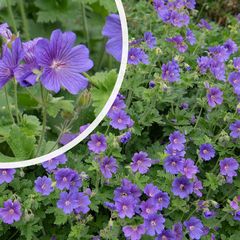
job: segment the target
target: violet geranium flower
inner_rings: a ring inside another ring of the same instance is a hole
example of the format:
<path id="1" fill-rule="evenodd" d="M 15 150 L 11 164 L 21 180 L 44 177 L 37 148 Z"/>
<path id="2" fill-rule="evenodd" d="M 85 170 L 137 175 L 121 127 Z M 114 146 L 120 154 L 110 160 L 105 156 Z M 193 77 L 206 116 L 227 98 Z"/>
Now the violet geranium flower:
<path id="1" fill-rule="evenodd" d="M 221 105 L 223 101 L 223 96 L 222 98 L 223 93 L 220 89 L 216 87 L 213 87 L 208 89 L 207 97 L 208 103 L 210 107 L 215 107 L 217 105 Z"/>
<path id="2" fill-rule="evenodd" d="M 132 218 L 135 214 L 135 202 L 133 197 L 131 196 L 126 196 L 128 197 L 120 198 L 115 202 L 115 206 L 117 211 L 120 218 L 126 218 L 124 217 Z"/>
<path id="3" fill-rule="evenodd" d="M 16 172 L 16 170 L 14 169 L 0 169 L 0 184 L 5 183 L 3 182 L 9 183 L 14 179 L 14 175 Z"/>
<path id="4" fill-rule="evenodd" d="M 164 161 L 164 168 L 166 171 L 167 172 L 173 174 L 178 174 L 180 170 L 183 166 L 183 162 L 184 163 L 182 158 L 177 156 L 168 156 Z"/>
<path id="5" fill-rule="evenodd" d="M 164 224 L 165 220 L 161 214 L 153 214 L 148 217 L 149 218 L 144 219 L 144 225 L 146 230 L 146 234 L 152 236 L 156 235 L 154 234 L 159 234 L 163 231 L 164 227 Z"/>
<path id="6" fill-rule="evenodd" d="M 119 62 L 121 62 L 122 54 L 122 32 L 120 19 L 119 15 L 115 14 L 112 14 L 106 17 L 106 23 L 102 31 L 102 35 L 106 37 L 108 37 L 108 41 L 106 45 L 106 51 L 111 55 Z"/>
<path id="7" fill-rule="evenodd" d="M 195 217 L 191 217 L 189 220 L 184 222 L 184 225 L 187 229 L 189 233 L 190 238 L 193 239 L 201 239 L 201 238 L 204 234 L 204 227 L 202 223 L 199 219 Z"/>
<path id="8" fill-rule="evenodd" d="M 172 148 L 177 150 L 180 151 L 184 149 L 184 144 L 186 143 L 186 139 L 184 134 L 180 133 L 180 131 L 174 131 L 169 137 L 169 139 L 171 143 Z"/>
<path id="9" fill-rule="evenodd" d="M 78 201 L 77 201 L 75 193 L 73 193 L 61 192 L 60 197 L 60 198 L 57 203 L 57 207 L 61 209 L 62 209 L 65 214 L 69 214 L 73 212 L 74 209 L 78 207 Z"/>
<path id="10" fill-rule="evenodd" d="M 147 173 L 152 164 L 152 161 L 149 157 L 148 159 L 148 154 L 146 152 L 142 152 L 142 151 L 138 153 L 135 153 L 132 159 L 131 168 L 133 172 L 139 171 L 142 175 L 143 174 Z"/>
<path id="11" fill-rule="evenodd" d="M 140 63 L 147 64 L 145 65 L 149 64 L 148 57 L 148 55 L 140 48 L 132 48 L 129 50 L 128 57 L 128 64 L 137 65 Z"/>
<path id="12" fill-rule="evenodd" d="M 88 146 L 89 150 L 93 152 L 98 154 L 105 151 L 107 147 L 107 142 L 105 136 L 103 134 L 97 135 L 99 134 L 92 134 L 90 137 L 90 141 L 88 142 Z"/>
<path id="13" fill-rule="evenodd" d="M 144 35 L 144 40 L 150 49 L 153 49 L 155 47 L 156 43 L 156 39 L 151 32 L 145 32 Z"/>
<path id="14" fill-rule="evenodd" d="M 183 198 L 187 198 L 193 191 L 193 183 L 190 182 L 189 179 L 184 176 L 178 178 L 177 179 L 176 177 L 172 184 L 172 191 L 175 196 L 178 196 L 183 199 Z"/>
<path id="15" fill-rule="evenodd" d="M 232 183 L 234 175 L 235 176 L 237 176 L 237 172 L 236 171 L 238 170 L 239 166 L 238 162 L 233 158 L 226 158 L 222 160 L 221 160 L 219 164 L 220 166 L 220 174 L 224 176 L 226 176 L 227 180 L 228 183 Z"/>
<path id="16" fill-rule="evenodd" d="M 4 45 L 3 50 L 2 57 L 0 60 L 0 89 L 9 81 L 14 77 L 14 72 L 20 63 L 20 62 L 23 58 L 24 54 L 22 48 L 22 46 L 20 38 L 18 38 L 12 43 L 12 47 L 11 50 L 6 46 L 8 45 Z"/>
<path id="17" fill-rule="evenodd" d="M 208 143 L 204 144 L 203 143 L 200 147 L 199 154 L 202 159 L 206 161 L 208 161 L 214 157 L 215 155 L 215 151 L 212 145 Z"/>
<path id="18" fill-rule="evenodd" d="M 240 138 L 240 120 L 236 120 L 235 122 L 231 124 L 229 128 L 231 131 L 230 136 L 233 138 Z"/>
<path id="19" fill-rule="evenodd" d="M 114 128 L 119 130 L 123 130 L 126 129 L 131 122 L 131 119 L 124 110 L 120 110 L 120 111 L 113 112 L 111 115 L 111 120 L 110 125 Z"/>
<path id="20" fill-rule="evenodd" d="M 132 240 L 140 240 L 142 235 L 145 233 L 145 229 L 143 225 L 141 224 L 142 225 L 134 226 L 124 226 L 122 229 L 124 234 L 126 238 L 128 238 Z"/>
<path id="21" fill-rule="evenodd" d="M 8 200 L 3 203 L 4 207 L 2 208 L 0 208 L 0 218 L 3 222 L 7 224 L 11 224 L 15 222 L 19 221 L 22 215 L 21 209 L 21 205 L 20 205 L 19 201 L 16 201 Z"/>
<path id="22" fill-rule="evenodd" d="M 40 193 L 41 195 L 46 196 L 50 194 L 50 193 L 54 191 L 54 190 L 52 186 L 52 180 L 49 178 L 45 176 L 41 177 L 38 177 L 35 181 L 35 188 L 36 192 Z"/>
<path id="23" fill-rule="evenodd" d="M 76 39 L 76 35 L 72 32 L 67 32 L 63 33 L 59 30 L 54 30 L 51 35 L 50 41 L 47 39 L 42 39 L 38 41 L 36 47 L 35 51 L 37 62 L 42 69 L 42 73 L 40 79 L 43 86 L 47 89 L 56 93 L 60 91 L 61 87 L 63 87 L 73 94 L 77 94 L 88 86 L 88 80 L 80 73 L 90 70 L 93 66 L 93 62 L 89 58 L 89 51 L 86 46 L 82 45 L 78 45 L 74 47 L 74 43 Z"/>
<path id="24" fill-rule="evenodd" d="M 101 172 L 105 178 L 111 178 L 112 176 L 113 173 L 114 175 L 117 171 L 118 166 L 117 165 L 116 159 L 112 157 L 105 157 L 101 160 L 100 164 L 100 168 Z"/>
<path id="25" fill-rule="evenodd" d="M 163 80 L 165 80 L 171 83 L 174 82 L 179 81 L 180 79 L 180 71 L 178 63 L 174 60 L 171 60 L 173 61 L 169 61 L 167 64 L 163 64 L 162 67 L 162 76 Z"/>

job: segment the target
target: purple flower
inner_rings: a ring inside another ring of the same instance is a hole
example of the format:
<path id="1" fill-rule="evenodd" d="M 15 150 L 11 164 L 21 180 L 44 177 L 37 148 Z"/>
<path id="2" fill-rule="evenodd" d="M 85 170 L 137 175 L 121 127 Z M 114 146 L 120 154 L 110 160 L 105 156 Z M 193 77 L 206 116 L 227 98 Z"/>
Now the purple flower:
<path id="1" fill-rule="evenodd" d="M 189 179 L 192 179 L 199 171 L 197 166 L 195 166 L 194 161 L 190 159 L 186 159 L 186 161 L 185 159 L 182 167 L 180 170 L 181 173 Z"/>
<path id="2" fill-rule="evenodd" d="M 212 30 L 212 28 L 210 24 L 204 19 L 201 19 L 199 23 L 198 22 L 198 26 L 201 28 L 204 28 L 208 30 Z"/>
<path id="3" fill-rule="evenodd" d="M 117 199 L 116 203 L 115 201 L 115 206 L 117 211 L 120 218 L 126 218 L 124 217 L 132 218 L 135 214 L 135 202 L 133 196 L 125 196 L 127 197 Z"/>
<path id="4" fill-rule="evenodd" d="M 203 216 L 207 219 L 209 219 L 215 216 L 216 214 L 216 212 L 214 211 L 210 211 L 209 209 L 205 209 L 203 212 Z"/>
<path id="5" fill-rule="evenodd" d="M 88 196 L 85 194 L 81 192 L 75 192 L 77 193 L 73 193 L 75 194 L 75 198 L 77 205 L 74 209 L 74 212 L 78 214 L 81 213 L 85 214 L 90 210 L 89 206 L 91 203 L 91 201 L 90 201 Z"/>
<path id="6" fill-rule="evenodd" d="M 162 76 L 163 80 L 170 81 L 168 82 L 173 82 L 180 81 L 180 71 L 178 63 L 174 60 L 171 61 L 170 60 L 167 64 L 163 64 L 162 67 Z"/>
<path id="7" fill-rule="evenodd" d="M 154 48 L 156 44 L 156 39 L 151 32 L 145 32 L 144 35 L 144 40 L 150 49 Z"/>
<path id="8" fill-rule="evenodd" d="M 156 85 L 155 81 L 151 80 L 149 83 L 149 88 L 151 89 L 155 87 Z"/>
<path id="9" fill-rule="evenodd" d="M 130 138 L 131 140 L 132 134 L 129 130 L 128 132 L 127 132 L 120 137 L 120 142 L 124 144 L 127 144 L 125 143 L 129 142 Z"/>
<path id="10" fill-rule="evenodd" d="M 233 86 L 235 94 L 240 95 L 240 72 L 234 72 L 230 73 L 230 74 L 228 79 L 231 85 Z"/>
<path id="11" fill-rule="evenodd" d="M 14 175 L 16 172 L 16 170 L 14 169 L 0 169 L 0 184 L 5 183 L 3 182 L 9 183 L 14 179 Z"/>
<path id="12" fill-rule="evenodd" d="M 126 238 L 128 238 L 132 240 L 140 240 L 142 235 L 145 233 L 145 229 L 143 225 L 142 224 L 134 227 L 132 226 L 124 226 L 122 229 Z"/>
<path id="13" fill-rule="evenodd" d="M 144 226 L 146 230 L 146 234 L 152 236 L 156 235 L 154 234 L 159 234 L 163 231 L 164 227 L 164 224 L 165 220 L 161 214 L 152 214 L 146 219 L 144 219 Z"/>
<path id="14" fill-rule="evenodd" d="M 142 152 L 137 153 L 136 152 L 132 158 L 131 168 L 133 172 L 139 171 L 142 174 L 148 173 L 150 166 L 151 168 L 152 162 L 150 158 L 148 158 L 148 154 L 146 152 Z"/>
<path id="15" fill-rule="evenodd" d="M 190 182 L 189 179 L 184 176 L 182 176 L 178 178 L 175 178 L 172 184 L 172 191 L 175 196 L 178 196 L 183 199 L 183 198 L 187 198 L 193 191 L 193 183 Z"/>
<path id="16" fill-rule="evenodd" d="M 177 150 L 180 151 L 184 149 L 184 145 L 186 142 L 186 140 L 184 134 L 182 134 L 178 131 L 174 131 L 169 137 L 169 139 L 171 143 L 172 148 Z"/>
<path id="17" fill-rule="evenodd" d="M 4 23 L 0 25 L 0 36 L 4 38 L 7 43 L 11 41 L 12 39 L 12 34 L 11 29 L 10 31 L 8 24 L 6 23 Z"/>
<path id="18" fill-rule="evenodd" d="M 196 42 L 196 38 L 193 32 L 188 28 L 186 33 L 186 37 L 187 41 L 191 44 L 189 45 L 194 45 Z"/>
<path id="19" fill-rule="evenodd" d="M 186 14 L 180 13 L 176 11 L 171 11 L 170 18 L 170 22 L 173 26 L 181 28 L 181 27 L 186 26 L 189 24 L 190 19 L 188 15 Z"/>
<path id="20" fill-rule="evenodd" d="M 198 197 L 202 197 L 202 193 L 203 192 L 199 191 L 203 189 L 202 182 L 196 178 L 193 183 L 193 191 Z"/>
<path id="21" fill-rule="evenodd" d="M 239 71 L 240 71 L 240 57 L 235 57 L 237 58 L 233 58 L 233 64 L 235 68 Z"/>
<path id="22" fill-rule="evenodd" d="M 164 208 L 168 208 L 169 204 L 170 204 L 170 200 L 169 195 L 165 192 L 159 191 L 158 193 L 154 195 L 154 199 L 157 204 L 159 210 L 162 210 Z"/>
<path id="23" fill-rule="evenodd" d="M 205 74 L 210 67 L 210 65 L 211 59 L 208 57 L 206 57 L 202 56 L 204 57 L 199 57 L 197 60 L 198 66 L 200 70 L 201 74 Z"/>
<path id="24" fill-rule="evenodd" d="M 111 210 L 112 211 L 116 210 L 115 204 L 110 202 L 104 202 L 104 206 Z"/>
<path id="25" fill-rule="evenodd" d="M 15 222 L 19 221 L 22 215 L 20 202 L 16 200 L 16 201 L 13 202 L 12 200 L 8 200 L 3 203 L 4 207 L 2 208 L 0 208 L 0 217 L 3 222 L 7 224 L 11 224 Z"/>
<path id="26" fill-rule="evenodd" d="M 233 138 L 240 138 L 240 120 L 236 120 L 235 122 L 231 124 L 229 128 L 231 131 L 230 136 Z"/>
<path id="27" fill-rule="evenodd" d="M 240 211 L 236 211 L 234 214 L 234 215 L 233 219 L 237 221 L 240 221 Z"/>
<path id="28" fill-rule="evenodd" d="M 28 87 L 34 85 L 36 82 L 37 78 L 37 74 L 40 73 L 40 68 L 38 64 L 37 65 L 37 60 L 35 54 L 36 45 L 41 38 L 35 38 L 34 40 L 23 43 L 24 59 L 23 57 L 24 64 L 19 65 L 14 71 L 14 74 L 16 78 L 20 85 L 24 87 Z"/>
<path id="29" fill-rule="evenodd" d="M 56 169 L 59 164 L 63 164 L 67 162 L 67 156 L 64 154 L 63 154 L 59 156 L 49 160 L 43 163 L 42 164 L 43 167 L 50 172 L 51 171 L 55 169 Z"/>
<path id="30" fill-rule="evenodd" d="M 105 136 L 102 134 L 92 134 L 90 137 L 91 140 L 88 142 L 88 146 L 89 150 L 93 152 L 98 154 L 105 151 L 107 147 L 107 142 Z"/>
<path id="31" fill-rule="evenodd" d="M 171 144 L 170 144 L 166 146 L 165 153 L 166 153 L 172 156 L 180 157 L 184 157 L 186 152 L 183 150 L 179 151 L 173 148 L 175 147 Z"/>
<path id="32" fill-rule="evenodd" d="M 111 115 L 117 112 L 126 108 L 126 103 L 125 105 L 124 99 L 122 99 L 118 94 L 117 96 L 107 115 L 109 117 L 113 116 Z"/>
<path id="33" fill-rule="evenodd" d="M 184 225 L 187 229 L 189 233 L 190 238 L 193 239 L 200 239 L 204 234 L 203 228 L 204 228 L 203 224 L 202 223 L 199 219 L 195 217 L 191 217 L 189 220 L 184 222 Z"/>
<path id="34" fill-rule="evenodd" d="M 148 57 L 148 55 L 140 48 L 132 48 L 129 50 L 128 59 L 128 64 L 137 65 L 142 62 L 144 64 L 149 64 Z"/>
<path id="35" fill-rule="evenodd" d="M 45 88 L 56 93 L 60 91 L 61 86 L 67 89 L 70 93 L 75 94 L 84 89 L 88 86 L 88 80 L 80 73 L 90 70 L 93 66 L 93 62 L 89 58 L 89 50 L 83 45 L 78 45 L 74 47 L 73 46 L 76 39 L 76 35 L 72 32 L 67 32 L 63 33 L 59 30 L 54 30 L 51 35 L 50 41 L 46 39 L 42 39 L 37 42 L 35 53 L 36 55 L 37 62 L 43 71 L 40 78 L 41 82 Z"/>
<path id="36" fill-rule="evenodd" d="M 106 45 L 106 51 L 111 55 L 119 62 L 121 62 L 122 54 L 122 32 L 120 18 L 118 14 L 112 14 L 106 17 L 106 23 L 102 31 L 102 35 L 108 37 L 108 41 Z"/>
<path id="37" fill-rule="evenodd" d="M 176 240 L 182 240 L 183 238 L 183 234 L 182 223 L 179 222 L 179 223 L 174 224 L 173 229 L 173 230 Z"/>
<path id="38" fill-rule="evenodd" d="M 130 123 L 131 118 L 128 116 L 124 110 L 120 110 L 120 111 L 113 112 L 111 115 L 111 120 L 110 125 L 114 128 L 119 130 L 123 130 L 127 128 Z"/>
<path id="39" fill-rule="evenodd" d="M 168 229 L 167 230 L 163 230 L 161 234 L 155 239 L 157 240 L 176 240 L 175 236 L 172 230 Z"/>
<path id="40" fill-rule="evenodd" d="M 216 87 L 213 87 L 208 89 L 207 97 L 209 106 L 214 107 L 217 105 L 221 105 L 223 101 L 223 96 L 222 98 L 223 93 L 220 89 Z"/>
<path id="41" fill-rule="evenodd" d="M 61 192 L 60 194 L 60 198 L 57 202 L 57 207 L 61 209 L 62 209 L 65 214 L 69 214 L 73 212 L 74 209 L 78 207 L 78 202 L 76 198 L 76 194 L 74 193 Z"/>
<path id="42" fill-rule="evenodd" d="M 142 201 L 141 205 L 140 206 L 141 211 L 141 215 L 143 218 L 147 218 L 152 214 L 157 213 L 158 210 L 160 210 L 156 204 L 155 201 L 155 199 L 151 198 L 146 201 Z"/>
<path id="43" fill-rule="evenodd" d="M 45 176 L 41 177 L 38 177 L 35 181 L 35 188 L 36 192 L 37 192 L 44 196 L 48 196 L 50 193 L 54 191 L 53 187 L 52 186 L 52 180 L 49 178 Z"/>
<path id="44" fill-rule="evenodd" d="M 229 39 L 224 43 L 223 47 L 227 50 L 227 54 L 230 56 L 232 54 L 233 54 L 238 51 L 238 49 L 237 45 L 233 40 Z"/>
<path id="45" fill-rule="evenodd" d="M 111 178 L 113 173 L 115 174 L 117 171 L 118 166 L 117 165 L 116 159 L 112 157 L 105 157 L 101 160 L 100 165 L 100 169 L 102 173 L 105 178 Z"/>
<path id="46" fill-rule="evenodd" d="M 212 74 L 213 74 L 215 78 L 221 81 L 225 81 L 225 66 L 224 62 L 222 62 L 217 59 L 210 59 L 210 70 Z"/>
<path id="47" fill-rule="evenodd" d="M 215 151 L 212 145 L 208 143 L 204 144 L 203 143 L 200 147 L 199 153 L 201 158 L 204 160 L 208 161 L 214 157 L 215 155 Z"/>
<path id="48" fill-rule="evenodd" d="M 234 176 L 237 176 L 237 174 L 236 170 L 238 170 L 239 166 L 238 162 L 233 158 L 226 158 L 222 160 L 221 160 L 219 164 L 220 166 L 220 174 L 227 177 L 227 181 L 228 183 L 232 183 L 232 180 Z"/>
<path id="49" fill-rule="evenodd" d="M 147 184 L 144 189 L 144 193 L 149 197 L 154 197 L 159 191 L 160 193 L 160 191 L 157 186 L 156 186 L 151 183 L 149 184 Z"/>
<path id="50" fill-rule="evenodd" d="M 183 166 L 183 159 L 181 157 L 175 156 L 168 156 L 164 161 L 164 168 L 166 171 L 167 172 L 173 174 L 178 174 L 180 170 Z"/>
<path id="51" fill-rule="evenodd" d="M 13 78 L 14 74 L 14 72 L 20 63 L 20 62 L 23 58 L 23 53 L 21 41 L 19 38 L 16 38 L 14 42 L 13 41 L 11 50 L 6 46 L 8 45 L 4 45 L 2 55 L 2 57 L 0 61 L 0 89 L 9 81 Z"/>
<path id="52" fill-rule="evenodd" d="M 57 188 L 61 190 L 65 189 L 70 190 L 74 190 L 78 189 L 82 184 L 82 181 L 80 177 L 76 171 L 69 168 L 64 168 L 57 170 L 55 173 L 56 184 Z"/>
<path id="53" fill-rule="evenodd" d="M 166 39 L 167 42 L 171 42 L 175 44 L 175 48 L 177 48 L 180 53 L 183 53 L 187 51 L 188 47 L 184 42 L 184 40 L 182 36 L 180 35 L 170 38 L 166 38 Z"/>
<path id="54" fill-rule="evenodd" d="M 214 59 L 219 62 L 223 62 L 227 60 L 229 57 L 229 55 L 226 48 L 223 46 L 217 45 L 219 46 L 210 47 L 209 50 L 210 53 L 213 58 Z"/>

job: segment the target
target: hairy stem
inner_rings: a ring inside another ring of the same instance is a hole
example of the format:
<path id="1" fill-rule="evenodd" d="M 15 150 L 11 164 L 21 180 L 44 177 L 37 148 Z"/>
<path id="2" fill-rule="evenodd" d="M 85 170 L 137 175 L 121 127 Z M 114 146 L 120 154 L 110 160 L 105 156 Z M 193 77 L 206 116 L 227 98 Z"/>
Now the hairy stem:
<path id="1" fill-rule="evenodd" d="M 45 135 L 46 130 L 47 116 L 46 99 L 44 95 L 44 90 L 42 86 L 42 84 L 40 87 L 41 91 L 42 107 L 42 118 L 43 116 L 42 129 L 41 134 L 38 145 L 36 155 L 37 156 L 39 155 L 41 148 Z"/>
<path id="2" fill-rule="evenodd" d="M 27 40 L 31 40 L 30 39 L 29 29 L 28 22 L 25 11 L 23 0 L 19 0 L 19 6 L 21 14 L 23 26 L 24 33 Z"/>
<path id="3" fill-rule="evenodd" d="M 11 21 L 14 32 L 17 33 L 17 28 L 15 20 L 12 9 L 11 4 L 11 0 L 7 0 L 7 7 L 8 11 Z"/>
<path id="4" fill-rule="evenodd" d="M 83 25 L 84 31 L 86 38 L 87 46 L 89 47 L 90 42 L 89 37 L 89 33 L 87 21 L 85 6 L 84 4 L 80 4 L 82 5 L 82 15 Z"/>
<path id="5" fill-rule="evenodd" d="M 9 114 L 10 117 L 13 123 L 14 125 L 15 123 L 15 122 L 11 109 L 8 96 L 7 90 L 6 86 L 4 86 L 4 90 L 6 101 L 7 107 Z"/>

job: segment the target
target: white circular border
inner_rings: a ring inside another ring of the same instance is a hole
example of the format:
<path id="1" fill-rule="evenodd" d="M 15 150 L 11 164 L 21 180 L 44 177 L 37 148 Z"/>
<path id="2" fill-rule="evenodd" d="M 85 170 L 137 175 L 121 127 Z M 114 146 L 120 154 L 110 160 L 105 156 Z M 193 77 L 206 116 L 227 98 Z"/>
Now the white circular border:
<path id="1" fill-rule="evenodd" d="M 120 18 L 122 30 L 123 41 L 122 58 L 119 72 L 117 80 L 112 92 L 106 104 L 94 121 L 90 125 L 86 130 L 73 140 L 69 143 L 58 149 L 48 154 L 29 160 L 25 160 L 17 162 L 0 163 L 0 169 L 8 169 L 25 167 L 37 164 L 42 163 L 58 156 L 68 151 L 74 147 L 87 137 L 100 123 L 106 115 L 110 109 L 121 87 L 124 77 L 127 65 L 128 55 L 128 30 L 126 17 L 122 2 L 122 0 L 115 0 Z"/>

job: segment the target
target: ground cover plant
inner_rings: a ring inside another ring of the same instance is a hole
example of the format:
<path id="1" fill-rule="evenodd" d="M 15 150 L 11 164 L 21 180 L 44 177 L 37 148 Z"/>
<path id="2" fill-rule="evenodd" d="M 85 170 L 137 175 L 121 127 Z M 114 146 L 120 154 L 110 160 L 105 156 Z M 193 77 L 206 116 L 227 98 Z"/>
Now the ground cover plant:
<path id="1" fill-rule="evenodd" d="M 1 239 L 129 239 L 133 240 L 144 239 L 178 240 L 183 239 L 213 239 L 235 240 L 239 239 L 240 193 L 239 163 L 240 113 L 239 97 L 240 93 L 239 34 L 240 20 L 239 15 L 226 14 L 227 24 L 223 26 L 208 19 L 202 19 L 194 0 L 152 1 L 142 1 L 129 0 L 123 2 L 127 16 L 130 34 L 128 68 L 122 89 L 102 124 L 83 142 L 66 154 L 50 160 L 42 165 L 16 170 L 5 169 L 1 171 L 1 195 L 0 199 Z M 109 53 L 113 55 L 120 49 L 114 45 L 107 45 Z M 68 140 L 76 133 L 72 131 L 64 133 L 63 137 Z M 110 18 L 110 23 L 115 23 L 115 18 Z"/>
<path id="2" fill-rule="evenodd" d="M 25 160 L 51 152 L 59 147 L 58 143 L 65 131 L 72 131 L 79 132 L 80 125 L 92 122 L 106 102 L 111 93 L 116 80 L 119 63 L 105 51 L 105 44 L 109 33 L 107 24 L 104 28 L 105 19 L 109 12 L 113 13 L 117 11 L 114 3 L 105 4 L 98 1 L 90 2 L 91 6 L 87 1 L 52 1 L 1 1 L 1 21 L 0 32 L 2 46 L 0 68 L 1 72 L 0 79 L 1 118 L 0 123 L 0 150 L 1 162 Z M 119 55 L 114 57 L 119 59 Z"/>

